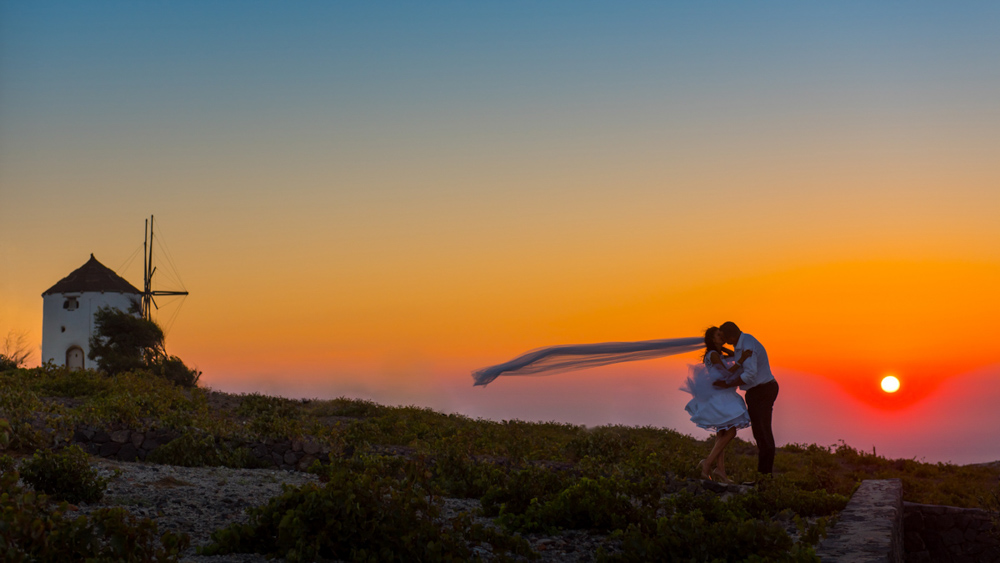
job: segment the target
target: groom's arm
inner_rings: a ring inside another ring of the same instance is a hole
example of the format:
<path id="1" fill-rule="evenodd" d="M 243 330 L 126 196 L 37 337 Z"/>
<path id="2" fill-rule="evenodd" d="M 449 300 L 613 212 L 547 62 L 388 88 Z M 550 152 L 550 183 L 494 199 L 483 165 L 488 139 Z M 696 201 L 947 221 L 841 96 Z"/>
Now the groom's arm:
<path id="1" fill-rule="evenodd" d="M 746 383 L 743 378 L 743 373 L 745 373 L 745 365 L 753 356 L 749 357 L 737 362 L 736 366 L 744 369 L 744 372 L 727 383 L 725 380 L 718 380 L 713 382 L 713 386 L 719 389 L 723 389 L 745 385 Z"/>
<path id="2" fill-rule="evenodd" d="M 754 353 L 742 363 L 743 371 L 740 375 L 740 382 L 738 385 L 752 385 L 756 384 L 758 375 L 758 368 L 757 359 L 760 355 L 756 345 L 753 349 Z"/>

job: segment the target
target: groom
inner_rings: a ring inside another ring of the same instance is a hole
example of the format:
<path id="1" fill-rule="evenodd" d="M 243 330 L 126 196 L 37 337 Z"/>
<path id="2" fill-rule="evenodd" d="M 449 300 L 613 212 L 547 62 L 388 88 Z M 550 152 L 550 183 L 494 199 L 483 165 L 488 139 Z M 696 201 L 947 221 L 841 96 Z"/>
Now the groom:
<path id="1" fill-rule="evenodd" d="M 772 430 L 772 412 L 779 388 L 770 368 L 766 351 L 759 341 L 751 335 L 740 331 L 734 322 L 725 322 L 720 327 L 726 343 L 734 346 L 735 357 L 739 358 L 744 350 L 752 350 L 752 355 L 743 362 L 743 373 L 729 385 L 722 381 L 714 382 L 715 386 L 721 388 L 739 386 L 745 393 L 745 399 L 751 423 L 752 432 L 758 447 L 758 471 L 763 474 L 772 474 L 775 454 L 775 442 Z"/>

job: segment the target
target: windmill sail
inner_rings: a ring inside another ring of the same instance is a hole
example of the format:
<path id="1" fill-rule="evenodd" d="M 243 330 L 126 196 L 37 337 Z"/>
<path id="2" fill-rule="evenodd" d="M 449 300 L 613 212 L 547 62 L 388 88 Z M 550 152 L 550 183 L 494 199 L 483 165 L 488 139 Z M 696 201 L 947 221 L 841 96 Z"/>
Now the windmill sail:
<path id="1" fill-rule="evenodd" d="M 152 214 L 146 222 L 144 243 L 143 248 L 144 253 L 143 270 L 144 285 L 141 295 L 141 311 L 142 317 L 148 320 L 152 320 L 152 309 L 159 308 L 154 297 L 161 296 L 186 296 L 190 293 L 185 290 L 154 290 L 152 283 L 153 277 L 156 272 L 156 268 L 153 263 L 154 218 Z"/>

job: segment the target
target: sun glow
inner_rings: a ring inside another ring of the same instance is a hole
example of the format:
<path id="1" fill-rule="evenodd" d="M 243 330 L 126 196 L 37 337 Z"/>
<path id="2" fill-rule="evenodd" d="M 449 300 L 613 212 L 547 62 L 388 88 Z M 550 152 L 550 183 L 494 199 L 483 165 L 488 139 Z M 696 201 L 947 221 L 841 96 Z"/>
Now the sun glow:
<path id="1" fill-rule="evenodd" d="M 899 390 L 900 386 L 900 382 L 898 378 L 892 375 L 890 375 L 883 378 L 881 382 L 881 389 L 887 393 L 894 393 Z"/>

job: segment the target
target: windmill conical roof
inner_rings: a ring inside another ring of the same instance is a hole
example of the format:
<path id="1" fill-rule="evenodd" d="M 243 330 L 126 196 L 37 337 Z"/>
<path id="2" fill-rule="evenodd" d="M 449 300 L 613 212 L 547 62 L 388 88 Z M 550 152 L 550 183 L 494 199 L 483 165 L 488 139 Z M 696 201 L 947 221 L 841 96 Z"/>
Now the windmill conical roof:
<path id="1" fill-rule="evenodd" d="M 136 288 L 109 268 L 102 264 L 91 254 L 90 259 L 82 266 L 65 277 L 43 293 L 42 296 L 59 293 L 108 292 L 138 294 L 142 292 Z"/>

